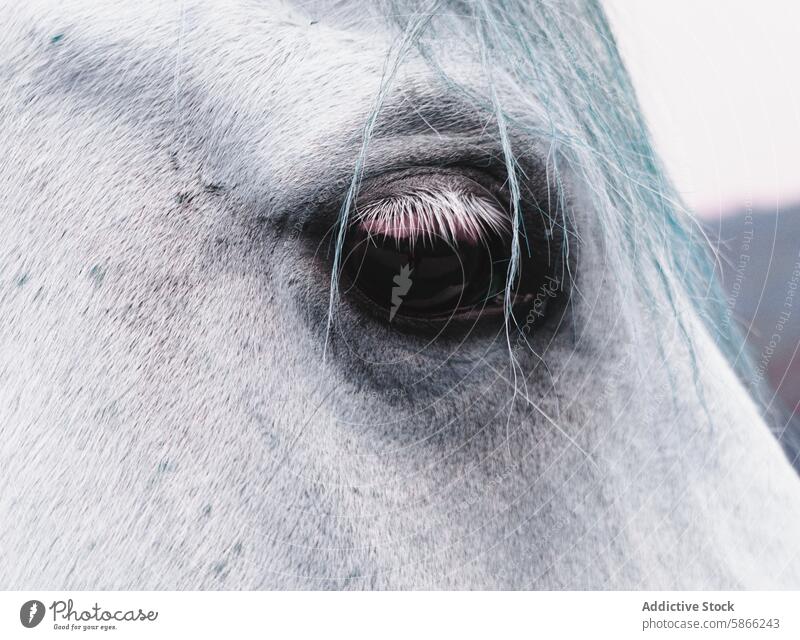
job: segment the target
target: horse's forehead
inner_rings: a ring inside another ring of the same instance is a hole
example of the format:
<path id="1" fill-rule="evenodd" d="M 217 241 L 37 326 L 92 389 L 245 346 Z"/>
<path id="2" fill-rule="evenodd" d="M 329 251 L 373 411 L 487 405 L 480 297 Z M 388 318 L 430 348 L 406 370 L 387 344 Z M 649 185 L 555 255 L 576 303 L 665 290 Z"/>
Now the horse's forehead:
<path id="1" fill-rule="evenodd" d="M 170 61 L 169 70 L 178 75 L 189 67 L 196 76 L 220 75 L 226 72 L 235 72 L 241 85 L 252 85 L 258 80 L 286 74 L 300 87 L 306 79 L 319 82 L 336 69 L 346 70 L 361 66 L 364 72 L 382 68 L 383 56 L 393 37 L 384 19 L 363 17 L 357 24 L 351 17 L 352 12 L 273 0 L 258 2 L 198 2 L 164 3 L 157 0 L 143 0 L 137 3 L 96 3 L 84 1 L 55 6 L 45 1 L 34 0 L 12 14 L 9 30 L 15 27 L 34 36 L 25 42 L 40 50 L 59 49 L 66 58 L 75 55 L 78 46 L 84 63 L 110 63 L 112 59 L 135 58 L 156 75 L 158 66 Z M 287 85 L 280 89 L 290 93 L 294 85 Z M 37 52 L 29 48 L 27 55 Z"/>

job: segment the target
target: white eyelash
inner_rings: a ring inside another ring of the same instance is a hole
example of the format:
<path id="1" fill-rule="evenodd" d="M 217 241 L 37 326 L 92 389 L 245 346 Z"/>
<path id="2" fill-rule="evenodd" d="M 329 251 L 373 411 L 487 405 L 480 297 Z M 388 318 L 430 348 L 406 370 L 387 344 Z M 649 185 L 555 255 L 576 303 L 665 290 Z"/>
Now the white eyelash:
<path id="1" fill-rule="evenodd" d="M 468 192 L 461 192 L 451 189 L 415 189 L 412 193 L 380 199 L 356 209 L 354 221 L 371 234 L 377 234 L 408 240 L 412 247 L 418 239 L 433 242 L 438 239 L 449 243 L 468 242 L 474 243 L 485 242 L 490 235 L 508 233 L 510 224 L 508 215 L 498 201 L 490 196 Z"/>

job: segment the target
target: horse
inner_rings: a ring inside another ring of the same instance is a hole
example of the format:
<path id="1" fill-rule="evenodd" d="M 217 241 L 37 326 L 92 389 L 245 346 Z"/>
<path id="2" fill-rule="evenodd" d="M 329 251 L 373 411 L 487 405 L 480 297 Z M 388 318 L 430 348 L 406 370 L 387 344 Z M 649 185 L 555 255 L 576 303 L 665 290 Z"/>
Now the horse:
<path id="1" fill-rule="evenodd" d="M 4 2 L 4 45 L 0 58 L 0 431 L 0 586 L 7 589 L 704 589 L 800 587 L 800 480 L 772 430 L 712 276 L 714 265 L 701 229 L 683 205 L 659 161 L 602 8 L 595 2 L 448 0 L 426 2 L 208 1 L 55 4 Z"/>

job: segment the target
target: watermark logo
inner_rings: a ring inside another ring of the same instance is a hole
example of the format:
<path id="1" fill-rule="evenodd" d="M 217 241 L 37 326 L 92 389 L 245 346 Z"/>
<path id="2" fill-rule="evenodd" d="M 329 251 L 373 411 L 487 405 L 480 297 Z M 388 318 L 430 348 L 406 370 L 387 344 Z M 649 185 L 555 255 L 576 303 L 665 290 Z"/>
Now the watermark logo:
<path id="1" fill-rule="evenodd" d="M 38 626 L 46 616 L 48 610 L 52 616 L 52 629 L 59 631 L 106 631 L 119 629 L 129 623 L 156 621 L 159 615 L 158 611 L 138 609 L 106 609 L 96 602 L 88 609 L 76 608 L 72 599 L 53 601 L 48 607 L 40 600 L 29 600 L 20 607 L 20 623 L 27 628 L 32 628 Z"/>
<path id="2" fill-rule="evenodd" d="M 393 277 L 394 286 L 392 290 L 390 314 L 389 321 L 391 322 L 402 303 L 403 299 L 408 293 L 412 285 L 412 281 L 410 276 L 413 271 L 408 264 L 401 266 L 399 273 Z"/>
<path id="3" fill-rule="evenodd" d="M 24 603 L 20 610 L 20 620 L 23 626 L 27 628 L 32 628 L 37 626 L 43 620 L 45 613 L 45 607 L 43 603 L 37 600 L 31 600 Z"/>

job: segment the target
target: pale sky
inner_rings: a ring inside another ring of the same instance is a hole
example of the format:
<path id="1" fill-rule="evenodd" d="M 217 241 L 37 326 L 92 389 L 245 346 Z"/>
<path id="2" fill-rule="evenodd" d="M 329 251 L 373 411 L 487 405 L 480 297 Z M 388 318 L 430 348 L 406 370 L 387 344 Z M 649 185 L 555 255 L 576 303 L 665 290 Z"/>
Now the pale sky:
<path id="1" fill-rule="evenodd" d="M 687 203 L 701 215 L 711 216 L 748 203 L 773 209 L 800 202 L 800 3 L 787 0 L 744 1 L 726 0 L 605 0 L 605 5 L 658 149 Z"/>

